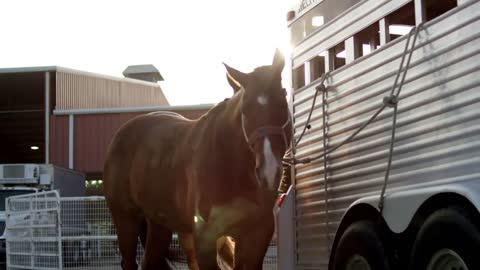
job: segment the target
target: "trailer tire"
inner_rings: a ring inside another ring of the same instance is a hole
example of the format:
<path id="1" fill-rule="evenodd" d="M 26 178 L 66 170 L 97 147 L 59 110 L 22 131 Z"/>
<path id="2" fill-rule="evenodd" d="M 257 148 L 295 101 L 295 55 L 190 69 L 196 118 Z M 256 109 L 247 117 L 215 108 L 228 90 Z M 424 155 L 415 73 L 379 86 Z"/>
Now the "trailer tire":
<path id="1" fill-rule="evenodd" d="M 390 266 L 385 251 L 385 247 L 383 243 L 382 238 L 376 225 L 370 221 L 357 221 L 359 222 L 352 223 L 345 231 L 341 237 L 335 251 L 332 270 L 368 269 L 371 270 L 389 270 Z"/>
<path id="2" fill-rule="evenodd" d="M 412 252 L 410 269 L 422 270 L 455 269 L 470 270 L 475 269 L 480 269 L 480 261 L 478 257 L 478 252 L 480 249 L 480 235 L 479 228 L 474 225 L 465 214 L 458 210 L 453 208 L 445 208 L 437 211 L 430 215 L 422 226 L 417 235 Z"/>

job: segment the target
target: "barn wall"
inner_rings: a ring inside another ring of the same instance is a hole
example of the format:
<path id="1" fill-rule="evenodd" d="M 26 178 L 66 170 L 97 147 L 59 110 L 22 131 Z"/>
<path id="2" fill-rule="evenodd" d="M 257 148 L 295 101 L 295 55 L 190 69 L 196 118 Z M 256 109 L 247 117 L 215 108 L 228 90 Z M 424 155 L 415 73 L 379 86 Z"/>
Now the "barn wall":
<path id="1" fill-rule="evenodd" d="M 105 78 L 88 74 L 80 74 L 65 72 L 58 72 L 56 81 L 55 110 L 61 110 L 107 108 L 120 108 L 142 106 L 148 106 L 169 105 L 159 85 L 154 83 L 150 83 L 128 79 Z"/>
<path id="2" fill-rule="evenodd" d="M 75 115 L 74 122 L 74 166 L 75 170 L 81 171 L 89 175 L 101 176 L 108 146 L 117 130 L 126 122 L 134 117 L 146 113 L 120 113 L 116 114 Z M 183 110 L 177 112 L 192 120 L 197 118 L 207 111 L 204 110 Z M 68 164 L 68 133 L 67 135 L 67 166 Z M 68 125 L 68 116 L 67 119 L 67 127 Z"/>

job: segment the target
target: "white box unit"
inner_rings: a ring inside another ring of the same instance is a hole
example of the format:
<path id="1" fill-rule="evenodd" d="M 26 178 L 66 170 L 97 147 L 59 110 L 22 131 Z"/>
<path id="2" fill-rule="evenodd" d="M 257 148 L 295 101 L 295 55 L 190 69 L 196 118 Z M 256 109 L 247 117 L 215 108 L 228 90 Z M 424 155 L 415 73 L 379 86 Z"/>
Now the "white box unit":
<path id="1" fill-rule="evenodd" d="M 40 174 L 40 170 L 39 165 L 35 164 L 5 164 L 0 166 L 0 184 L 37 184 L 39 180 Z"/>

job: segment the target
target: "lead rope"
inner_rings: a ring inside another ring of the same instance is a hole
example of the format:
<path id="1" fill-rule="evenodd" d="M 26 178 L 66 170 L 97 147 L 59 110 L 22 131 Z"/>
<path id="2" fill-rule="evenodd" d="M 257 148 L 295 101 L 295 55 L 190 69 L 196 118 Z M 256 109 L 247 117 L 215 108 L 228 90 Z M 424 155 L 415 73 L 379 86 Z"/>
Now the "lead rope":
<path id="1" fill-rule="evenodd" d="M 326 89 L 325 85 L 324 84 L 326 80 L 329 75 L 329 72 L 325 73 L 321 76 L 320 83 L 315 89 L 316 89 L 310 110 L 304 127 L 301 134 L 300 135 L 294 145 L 296 147 L 299 143 L 303 137 L 303 136 L 308 128 L 309 129 L 310 122 L 313 111 L 316 104 L 316 100 L 319 92 Z"/>
<path id="2" fill-rule="evenodd" d="M 378 205 L 381 217 L 383 215 L 384 203 L 384 199 L 385 193 L 389 178 L 391 167 L 393 155 L 394 146 L 395 142 L 396 128 L 398 107 L 398 98 L 401 92 L 410 64 L 411 60 L 415 47 L 416 40 L 418 36 L 419 30 L 423 25 L 421 22 L 417 27 L 415 27 L 410 31 L 405 47 L 401 62 L 396 77 L 395 81 L 390 93 L 390 96 L 384 98 L 384 106 L 394 107 L 393 108 L 392 127 L 389 151 L 386 171 Z M 407 53 L 410 40 L 413 33 L 413 40 L 411 48 L 408 57 L 404 72 L 399 84 L 397 92 L 395 94 L 395 89 L 397 86 L 398 79 L 401 73 L 403 64 Z"/>

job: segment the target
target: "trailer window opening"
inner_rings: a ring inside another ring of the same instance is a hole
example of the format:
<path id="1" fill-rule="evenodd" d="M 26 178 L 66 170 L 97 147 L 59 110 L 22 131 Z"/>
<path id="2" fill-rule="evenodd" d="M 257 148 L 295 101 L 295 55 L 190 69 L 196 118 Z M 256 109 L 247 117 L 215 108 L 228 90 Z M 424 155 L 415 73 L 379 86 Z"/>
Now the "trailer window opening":
<path id="1" fill-rule="evenodd" d="M 387 16 L 386 19 L 388 23 L 389 41 L 393 40 L 404 35 L 408 34 L 411 29 L 415 26 L 415 10 L 413 1 L 409 3 L 392 13 Z"/>
<path id="2" fill-rule="evenodd" d="M 425 6 L 426 20 L 429 21 L 443 14 L 456 7 L 457 7 L 457 0 L 444 0 L 440 1 L 436 0 L 424 0 L 425 2 Z"/>
<path id="3" fill-rule="evenodd" d="M 329 48 L 329 52 L 332 56 L 333 60 L 333 70 L 335 70 L 345 65 L 346 63 L 346 57 L 345 42 L 342 42 L 338 44 L 330 49 Z"/>
<path id="4" fill-rule="evenodd" d="M 325 56 L 326 52 L 324 52 L 314 57 L 311 61 L 311 80 L 313 81 L 319 78 L 326 72 L 325 69 Z"/>
<path id="5" fill-rule="evenodd" d="M 293 89 L 297 90 L 298 89 L 304 86 L 305 86 L 305 65 L 301 65 L 301 66 L 293 70 Z"/>
<path id="6" fill-rule="evenodd" d="M 376 22 L 354 35 L 355 39 L 355 44 L 356 48 L 355 49 L 358 53 L 358 57 L 361 57 L 367 55 L 380 47 L 380 42 L 379 24 L 380 23 Z"/>

